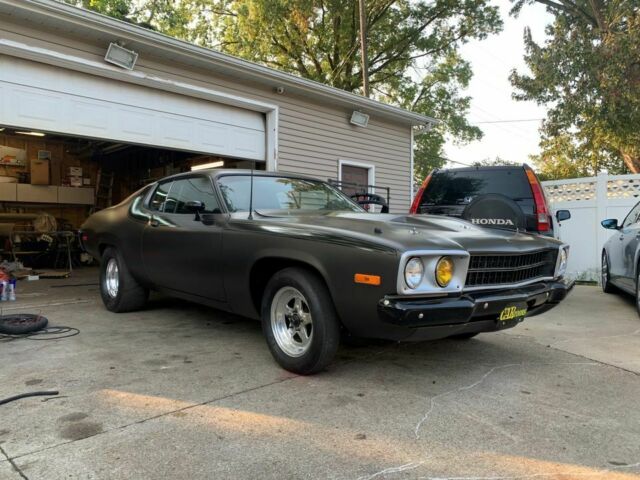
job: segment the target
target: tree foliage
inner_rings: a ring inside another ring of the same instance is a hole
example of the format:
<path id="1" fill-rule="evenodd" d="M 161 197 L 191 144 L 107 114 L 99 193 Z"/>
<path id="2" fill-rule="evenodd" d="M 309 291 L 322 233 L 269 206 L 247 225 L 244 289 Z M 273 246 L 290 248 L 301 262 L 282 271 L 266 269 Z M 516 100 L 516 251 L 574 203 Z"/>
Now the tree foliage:
<path id="1" fill-rule="evenodd" d="M 535 158 L 544 175 L 553 178 L 559 178 L 569 175 L 587 176 L 605 169 L 612 173 L 640 172 L 640 62 L 640 3 L 636 0 L 514 0 L 512 13 L 517 14 L 528 4 L 543 4 L 554 16 L 554 22 L 546 28 L 547 38 L 542 46 L 534 41 L 529 30 L 525 30 L 526 61 L 531 73 L 512 72 L 511 81 L 516 90 L 514 97 L 520 100 L 532 100 L 550 107 L 542 128 L 541 154 Z"/>
<path id="2" fill-rule="evenodd" d="M 359 32 L 358 0 L 181 0 L 67 0 L 86 7 L 255 62 L 352 92 L 360 93 L 362 81 Z M 373 98 L 433 117 L 442 122 L 437 127 L 416 137 L 416 177 L 422 177 L 432 168 L 443 164 L 443 147 L 448 136 L 461 143 L 481 138 L 482 131 L 465 120 L 471 99 L 460 92 L 467 87 L 472 74 L 469 63 L 459 55 L 459 47 L 471 39 L 481 39 L 500 30 L 502 25 L 497 7 L 489 5 L 490 0 L 366 0 L 369 71 L 370 84 Z"/>

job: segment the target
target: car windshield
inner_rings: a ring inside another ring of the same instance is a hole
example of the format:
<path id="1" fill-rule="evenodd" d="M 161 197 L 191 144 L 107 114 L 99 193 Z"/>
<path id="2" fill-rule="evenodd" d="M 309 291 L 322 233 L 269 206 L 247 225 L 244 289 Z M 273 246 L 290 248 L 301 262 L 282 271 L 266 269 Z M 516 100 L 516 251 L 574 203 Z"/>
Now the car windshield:
<path id="1" fill-rule="evenodd" d="M 346 211 L 359 212 L 364 211 L 340 191 L 324 182 L 304 179 L 280 177 L 253 176 L 253 210 L 259 210 L 295 211 L 295 213 L 325 211 Z M 217 179 L 225 202 L 230 212 L 241 212 L 249 210 L 251 186 L 251 175 L 227 175 Z"/>

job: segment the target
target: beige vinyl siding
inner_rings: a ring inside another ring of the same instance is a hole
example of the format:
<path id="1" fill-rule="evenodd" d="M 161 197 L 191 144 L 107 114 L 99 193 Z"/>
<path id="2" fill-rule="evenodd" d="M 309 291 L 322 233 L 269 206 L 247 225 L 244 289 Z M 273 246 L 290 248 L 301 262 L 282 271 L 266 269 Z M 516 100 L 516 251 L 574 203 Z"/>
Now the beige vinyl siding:
<path id="1" fill-rule="evenodd" d="M 275 91 L 276 84 L 270 89 L 248 82 L 237 81 L 232 78 L 213 75 L 211 71 L 154 58 L 141 54 L 135 69 L 156 76 L 209 88 L 278 105 L 279 111 L 277 169 L 283 172 L 305 174 L 325 179 L 338 177 L 338 161 L 343 160 L 369 164 L 375 167 L 375 185 L 391 188 L 391 210 L 398 213 L 407 212 L 410 206 L 410 187 L 411 125 L 394 123 L 376 117 L 375 113 L 368 112 L 371 116 L 368 127 L 364 128 L 354 126 L 348 123 L 353 110 L 314 101 L 312 96 L 299 96 L 288 93 L 279 96 Z M 108 42 L 91 44 L 86 38 L 73 38 L 64 32 L 46 32 L 46 25 L 32 26 L 4 21 L 0 22 L 0 36 L 24 43 L 95 61 L 102 61 Z"/>

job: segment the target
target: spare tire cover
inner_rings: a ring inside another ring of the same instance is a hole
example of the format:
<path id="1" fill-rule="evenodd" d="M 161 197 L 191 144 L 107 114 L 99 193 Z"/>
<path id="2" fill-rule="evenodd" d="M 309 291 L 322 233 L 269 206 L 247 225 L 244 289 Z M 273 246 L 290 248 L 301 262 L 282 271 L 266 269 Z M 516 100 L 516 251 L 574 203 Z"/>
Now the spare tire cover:
<path id="1" fill-rule="evenodd" d="M 522 210 L 515 201 L 501 194 L 485 194 L 476 197 L 467 205 L 462 214 L 462 218 L 469 221 L 474 224 L 482 227 L 519 230 L 524 230 L 526 227 L 526 219 Z"/>

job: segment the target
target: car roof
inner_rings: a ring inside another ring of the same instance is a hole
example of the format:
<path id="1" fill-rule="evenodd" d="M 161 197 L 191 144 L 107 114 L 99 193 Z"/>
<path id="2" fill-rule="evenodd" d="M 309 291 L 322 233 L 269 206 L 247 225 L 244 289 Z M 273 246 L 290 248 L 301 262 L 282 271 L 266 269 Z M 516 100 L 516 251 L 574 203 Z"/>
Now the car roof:
<path id="1" fill-rule="evenodd" d="M 173 180 L 198 174 L 203 174 L 215 178 L 222 176 L 233 175 L 250 175 L 252 174 L 257 177 L 278 177 L 293 178 L 318 181 L 325 181 L 315 177 L 297 174 L 292 174 L 272 171 L 241 169 L 229 169 L 212 168 L 180 173 L 165 177 L 158 181 L 163 181 Z"/>
<path id="2" fill-rule="evenodd" d="M 446 172 L 458 172 L 465 173 L 463 172 L 482 171 L 493 171 L 514 170 L 526 168 L 526 164 L 522 164 L 520 165 L 502 165 L 480 166 L 475 166 L 455 168 L 438 169 L 433 173 Z"/>

